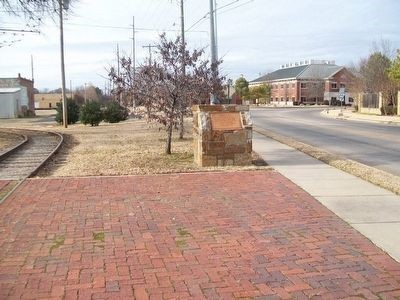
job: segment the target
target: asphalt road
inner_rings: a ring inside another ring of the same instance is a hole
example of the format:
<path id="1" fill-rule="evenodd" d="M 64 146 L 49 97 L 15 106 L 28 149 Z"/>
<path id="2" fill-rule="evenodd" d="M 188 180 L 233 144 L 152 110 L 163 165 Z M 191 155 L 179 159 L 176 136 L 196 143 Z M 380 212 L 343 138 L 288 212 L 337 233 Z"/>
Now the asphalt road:
<path id="1" fill-rule="evenodd" d="M 251 110 L 251 114 L 255 125 L 295 139 L 310 145 L 315 146 L 328 151 L 385 171 L 400 176 L 400 126 L 396 125 L 389 125 L 356 121 L 332 119 L 320 116 L 321 108 L 256 108 Z"/>

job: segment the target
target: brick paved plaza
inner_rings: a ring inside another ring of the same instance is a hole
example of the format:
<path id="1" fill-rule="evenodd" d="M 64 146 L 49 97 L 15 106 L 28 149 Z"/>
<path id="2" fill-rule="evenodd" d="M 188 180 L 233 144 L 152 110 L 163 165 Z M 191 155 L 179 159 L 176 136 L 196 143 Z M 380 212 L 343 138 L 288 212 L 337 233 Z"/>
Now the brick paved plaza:
<path id="1" fill-rule="evenodd" d="M 163 299 L 182 298 L 237 299 L 241 298 L 260 299 L 340 299 L 400 299 L 400 265 L 356 231 L 283 176 L 273 171 L 248 171 L 242 172 L 181 174 L 151 176 L 51 179 L 35 179 L 26 181 L 13 195 L 0 205 L 0 299 L 136 299 Z"/>

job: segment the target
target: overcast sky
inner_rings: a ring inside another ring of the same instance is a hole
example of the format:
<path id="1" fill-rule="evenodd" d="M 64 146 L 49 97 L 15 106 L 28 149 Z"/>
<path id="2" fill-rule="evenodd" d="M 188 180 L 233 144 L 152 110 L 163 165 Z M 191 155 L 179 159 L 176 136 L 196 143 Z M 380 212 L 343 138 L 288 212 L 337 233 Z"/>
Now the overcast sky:
<path id="1" fill-rule="evenodd" d="M 250 81 L 262 74 L 275 70 L 282 64 L 307 59 L 322 59 L 335 60 L 338 65 L 347 65 L 369 55 L 373 41 L 390 40 L 394 48 L 400 48 L 400 24 L 398 19 L 400 8 L 400 0 L 217 0 L 219 9 L 217 18 L 219 56 L 223 58 L 222 73 L 229 78 L 236 79 L 242 74 Z M 68 15 L 65 24 L 65 49 L 67 86 L 71 81 L 73 87 L 91 83 L 103 89 L 106 82 L 106 68 L 116 63 L 116 47 L 118 43 L 122 53 L 130 54 L 132 49 L 132 17 L 135 16 L 136 35 L 136 57 L 139 64 L 148 56 L 148 50 L 142 46 L 157 43 L 159 34 L 166 30 L 171 37 L 179 35 L 180 23 L 179 0 L 78 0 Z M 34 66 L 35 87 L 41 89 L 47 88 L 53 89 L 61 86 L 58 24 L 49 19 L 41 28 L 41 34 L 29 34 L 13 36 L 0 30 L 0 41 L 15 42 L 0 48 L 0 77 L 16 77 L 18 73 L 27 78 L 31 77 L 30 58 L 33 54 Z M 209 0 L 185 0 L 185 21 L 187 42 L 190 48 L 205 48 L 209 58 L 209 20 L 207 14 L 209 7 Z M 23 20 L 7 16 L 0 6 L 0 28 L 29 29 Z M 35 25 L 30 21 L 29 26 Z"/>

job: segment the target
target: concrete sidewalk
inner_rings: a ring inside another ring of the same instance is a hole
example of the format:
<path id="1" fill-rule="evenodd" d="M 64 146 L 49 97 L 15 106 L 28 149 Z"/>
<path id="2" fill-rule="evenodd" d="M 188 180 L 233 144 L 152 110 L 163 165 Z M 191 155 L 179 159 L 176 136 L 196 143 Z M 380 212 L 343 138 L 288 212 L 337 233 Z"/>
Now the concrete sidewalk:
<path id="1" fill-rule="evenodd" d="M 270 165 L 283 175 L 299 186 L 369 239 L 400 263 L 400 197 L 390 192 L 323 163 L 299 151 L 259 134 L 255 133 L 253 139 L 253 149 Z"/>
<path id="2" fill-rule="evenodd" d="M 364 114 L 353 112 L 351 108 L 344 108 L 342 109 L 334 109 L 328 108 L 320 113 L 325 117 L 339 119 L 343 119 L 359 121 L 368 122 L 388 124 L 396 125 L 400 125 L 400 116 L 384 116 Z"/>

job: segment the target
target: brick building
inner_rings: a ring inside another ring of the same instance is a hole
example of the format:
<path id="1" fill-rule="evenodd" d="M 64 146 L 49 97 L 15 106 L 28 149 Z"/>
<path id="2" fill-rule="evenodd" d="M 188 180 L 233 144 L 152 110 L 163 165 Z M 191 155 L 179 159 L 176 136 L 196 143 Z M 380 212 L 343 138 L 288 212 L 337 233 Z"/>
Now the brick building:
<path id="1" fill-rule="evenodd" d="M 57 103 L 61 103 L 62 101 L 62 94 L 56 93 L 40 93 L 34 95 L 35 103 L 35 108 L 38 109 L 54 109 L 57 107 Z"/>
<path id="2" fill-rule="evenodd" d="M 34 96 L 34 81 L 22 77 L 19 73 L 17 78 L 0 78 L 0 88 L 16 88 L 20 89 L 20 93 L 18 111 L 18 115 L 24 116 L 35 115 Z"/>
<path id="3" fill-rule="evenodd" d="M 335 65 L 335 61 L 324 61 L 310 60 L 282 65 L 280 69 L 249 82 L 249 86 L 256 86 L 262 84 L 267 84 L 271 86 L 271 103 L 282 105 L 315 104 L 321 104 L 325 101 L 332 103 L 338 103 L 340 96 L 344 96 L 343 99 L 347 105 L 352 100 L 346 88 L 353 75 L 344 67 Z"/>

